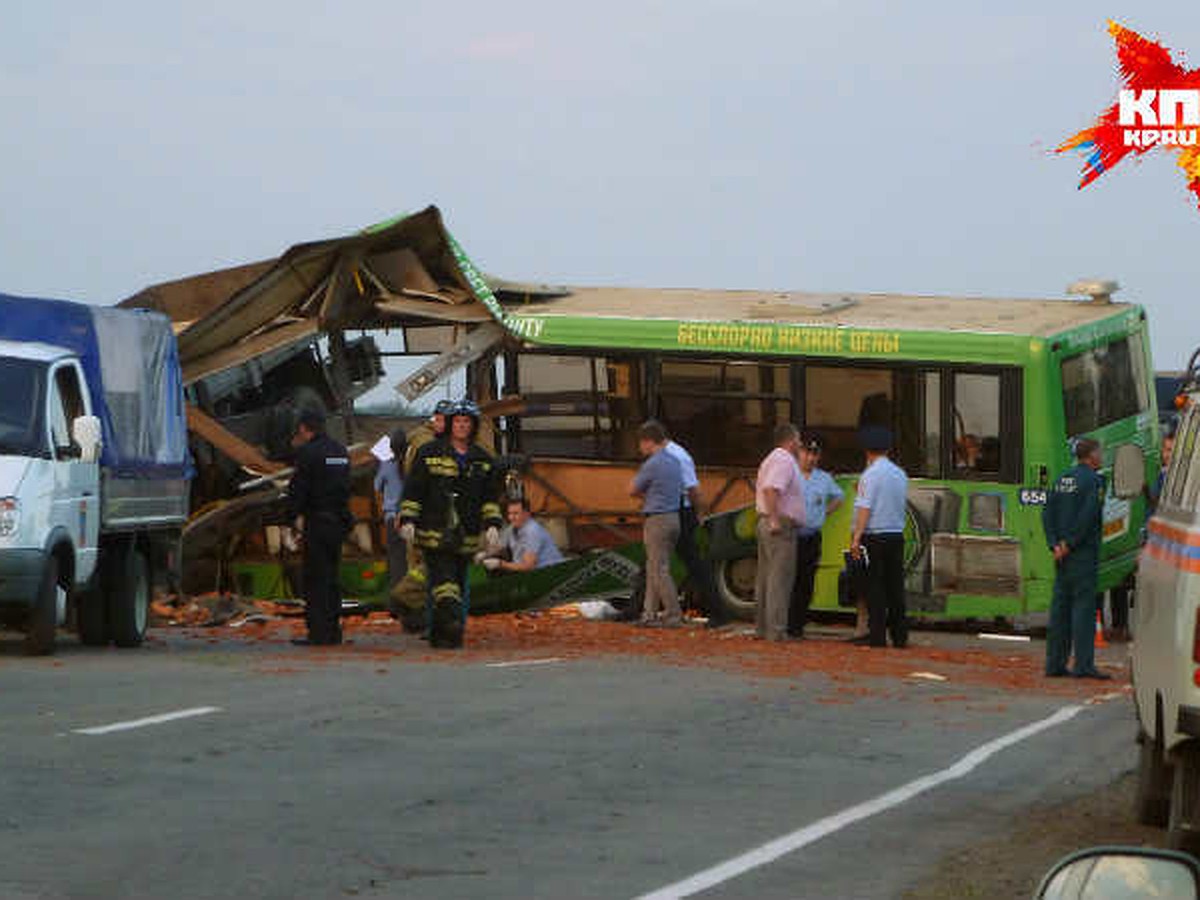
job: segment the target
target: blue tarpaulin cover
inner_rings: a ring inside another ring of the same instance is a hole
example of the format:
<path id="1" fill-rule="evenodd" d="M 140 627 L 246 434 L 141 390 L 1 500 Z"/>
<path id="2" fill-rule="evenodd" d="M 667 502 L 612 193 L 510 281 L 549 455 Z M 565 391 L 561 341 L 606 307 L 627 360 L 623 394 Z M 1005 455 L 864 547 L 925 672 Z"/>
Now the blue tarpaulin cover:
<path id="1" fill-rule="evenodd" d="M 170 320 L 164 315 L 149 311 L 99 307 L 67 301 L 0 295 L 0 339 L 43 343 L 67 349 L 79 356 L 88 382 L 93 413 L 100 418 L 103 431 L 102 465 L 120 477 L 191 477 L 192 470 L 188 448 L 186 417 L 178 352 Z"/>

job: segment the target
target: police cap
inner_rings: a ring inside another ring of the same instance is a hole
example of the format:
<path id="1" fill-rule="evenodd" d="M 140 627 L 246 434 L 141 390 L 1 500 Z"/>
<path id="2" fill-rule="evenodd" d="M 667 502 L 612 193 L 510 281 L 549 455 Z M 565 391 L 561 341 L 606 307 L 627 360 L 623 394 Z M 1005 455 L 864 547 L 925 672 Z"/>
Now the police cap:
<path id="1" fill-rule="evenodd" d="M 861 428 L 859 434 L 859 442 L 863 449 L 868 451 L 879 452 L 887 451 L 892 445 L 892 435 L 889 429 L 883 426 L 871 425 Z"/>

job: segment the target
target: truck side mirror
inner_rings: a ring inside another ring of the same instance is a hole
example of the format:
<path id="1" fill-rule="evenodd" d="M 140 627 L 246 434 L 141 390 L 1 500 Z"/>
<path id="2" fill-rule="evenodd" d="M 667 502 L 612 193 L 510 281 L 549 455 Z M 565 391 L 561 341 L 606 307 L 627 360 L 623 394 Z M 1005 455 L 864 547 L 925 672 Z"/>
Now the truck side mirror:
<path id="1" fill-rule="evenodd" d="M 72 438 L 80 449 L 80 461 L 87 463 L 93 463 L 98 461 L 102 444 L 102 428 L 99 418 L 95 416 L 79 416 L 72 421 Z"/>
<path id="2" fill-rule="evenodd" d="M 1141 495 L 1145 486 L 1145 457 L 1141 448 L 1133 444 L 1126 444 L 1117 448 L 1113 464 L 1113 492 L 1119 499 L 1128 499 Z"/>

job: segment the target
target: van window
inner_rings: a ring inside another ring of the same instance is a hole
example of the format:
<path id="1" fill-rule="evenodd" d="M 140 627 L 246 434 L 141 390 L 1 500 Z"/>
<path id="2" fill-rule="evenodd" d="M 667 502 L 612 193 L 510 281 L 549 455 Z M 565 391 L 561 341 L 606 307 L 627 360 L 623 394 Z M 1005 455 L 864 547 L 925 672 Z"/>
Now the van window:
<path id="1" fill-rule="evenodd" d="M 1200 425 L 1200 408 L 1194 406 L 1187 410 L 1179 427 L 1171 463 L 1160 502 L 1173 507 L 1181 507 L 1186 505 L 1185 498 L 1189 494 L 1194 497 L 1195 490 L 1190 484 L 1200 485 L 1200 474 L 1195 471 L 1197 467 L 1196 452 L 1197 430 Z"/>
<path id="2" fill-rule="evenodd" d="M 51 399 L 50 422 L 55 456 L 60 459 L 78 457 L 80 448 L 74 441 L 71 431 L 71 426 L 75 419 L 84 414 L 84 406 L 76 368 L 71 365 L 61 365 L 54 373 L 54 392 Z"/>
<path id="3" fill-rule="evenodd" d="M 752 362 L 700 361 L 666 359 L 661 362 L 659 392 L 660 416 L 673 437 L 703 463 L 755 467 L 773 445 L 773 432 L 777 425 L 792 421 L 790 365 Z"/>
<path id="4" fill-rule="evenodd" d="M 24 455 L 46 457 L 45 400 L 46 364 L 18 358 L 0 357 L 0 384 L 4 388 L 0 393 L 0 454 Z"/>
<path id="5" fill-rule="evenodd" d="M 1089 350 L 1063 360 L 1061 367 L 1067 435 L 1077 436 L 1144 411 L 1149 405 L 1148 382 L 1142 333 L 1121 338 L 1109 344 Z"/>

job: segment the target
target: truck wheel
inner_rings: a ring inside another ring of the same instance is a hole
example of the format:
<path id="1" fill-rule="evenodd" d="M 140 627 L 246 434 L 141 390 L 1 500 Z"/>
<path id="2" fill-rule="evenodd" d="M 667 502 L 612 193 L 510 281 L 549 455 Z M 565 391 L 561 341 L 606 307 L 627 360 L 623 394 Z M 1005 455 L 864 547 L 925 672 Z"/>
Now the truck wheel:
<path id="1" fill-rule="evenodd" d="M 76 614 L 78 635 L 81 643 L 86 646 L 106 646 L 110 640 L 105 599 L 103 592 L 92 588 L 81 593 L 76 602 Z"/>
<path id="2" fill-rule="evenodd" d="M 1138 774 L 1135 798 L 1135 819 L 1142 824 L 1164 828 L 1168 823 L 1171 809 L 1172 775 L 1171 767 L 1166 763 L 1160 744 L 1148 736 L 1143 735 L 1139 748 Z"/>
<path id="3" fill-rule="evenodd" d="M 59 586 L 58 560 L 51 554 L 47 559 L 35 604 L 30 613 L 25 634 L 24 645 L 25 652 L 30 655 L 48 655 L 54 653 L 57 624 L 57 606 Z"/>
<path id="4" fill-rule="evenodd" d="M 1200 850 L 1200 745 L 1193 743 L 1181 746 L 1178 752 L 1171 792 L 1167 839 L 1169 847 L 1196 855 Z"/>
<path id="5" fill-rule="evenodd" d="M 725 614 L 731 619 L 747 621 L 754 621 L 756 606 L 755 595 L 755 586 L 757 570 L 757 557 L 752 555 L 736 559 L 722 559 L 716 563 L 715 574 L 717 592 Z"/>
<path id="6" fill-rule="evenodd" d="M 113 585 L 114 589 L 108 596 L 109 616 L 113 639 L 118 647 L 135 647 L 140 645 L 144 639 L 148 621 L 151 588 L 148 567 L 144 555 L 131 545 L 120 558 L 114 573 Z"/>

